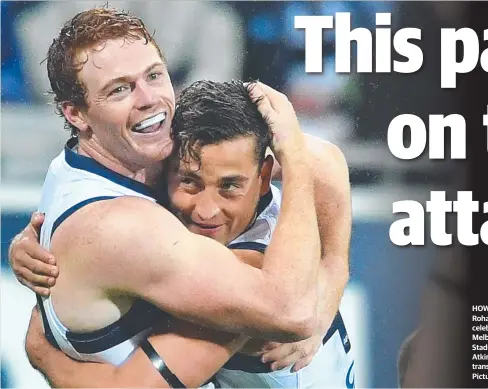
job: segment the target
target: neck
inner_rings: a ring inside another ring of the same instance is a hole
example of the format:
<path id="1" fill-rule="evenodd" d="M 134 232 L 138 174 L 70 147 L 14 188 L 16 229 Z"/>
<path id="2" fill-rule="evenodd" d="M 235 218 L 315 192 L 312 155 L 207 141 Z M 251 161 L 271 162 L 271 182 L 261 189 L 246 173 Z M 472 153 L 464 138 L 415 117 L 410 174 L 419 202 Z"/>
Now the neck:
<path id="1" fill-rule="evenodd" d="M 164 163 L 160 162 L 153 163 L 149 166 L 143 166 L 135 163 L 131 164 L 123 162 L 112 155 L 98 145 L 95 145 L 89 141 L 81 139 L 79 140 L 77 153 L 95 160 L 102 165 L 111 170 L 122 175 L 149 186 L 154 187 L 157 181 L 158 176 L 162 173 Z"/>

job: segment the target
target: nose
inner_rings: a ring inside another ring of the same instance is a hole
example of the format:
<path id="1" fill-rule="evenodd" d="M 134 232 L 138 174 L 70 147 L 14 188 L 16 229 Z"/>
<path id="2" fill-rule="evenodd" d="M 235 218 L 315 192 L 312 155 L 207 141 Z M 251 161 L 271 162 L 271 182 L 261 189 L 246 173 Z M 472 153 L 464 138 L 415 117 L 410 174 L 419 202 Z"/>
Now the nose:
<path id="1" fill-rule="evenodd" d="M 202 222 L 210 220 L 219 214 L 220 208 L 213 198 L 212 194 L 208 191 L 203 190 L 203 191 L 199 193 L 196 203 L 195 208 L 196 215 L 199 220 L 197 220 Z"/>
<path id="2" fill-rule="evenodd" d="M 135 93 L 136 91 L 136 107 L 141 110 L 146 110 L 151 108 L 155 106 L 159 99 L 155 89 L 153 88 L 144 81 L 136 83 Z"/>

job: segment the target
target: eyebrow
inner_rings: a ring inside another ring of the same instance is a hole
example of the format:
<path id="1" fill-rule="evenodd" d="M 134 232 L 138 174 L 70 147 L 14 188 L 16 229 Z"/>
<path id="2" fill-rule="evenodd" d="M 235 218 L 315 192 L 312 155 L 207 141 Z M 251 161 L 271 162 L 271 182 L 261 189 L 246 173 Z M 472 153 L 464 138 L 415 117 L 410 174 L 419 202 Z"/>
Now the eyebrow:
<path id="1" fill-rule="evenodd" d="M 110 80 L 102 87 L 100 91 L 102 94 L 106 92 L 113 86 L 118 83 L 123 83 L 130 82 L 130 81 L 132 77 L 130 76 L 125 75 L 125 76 L 118 77 Z M 160 66 L 165 64 L 162 62 L 155 62 L 145 69 L 144 74 L 148 73 L 156 67 Z"/>
<path id="2" fill-rule="evenodd" d="M 231 176 L 226 176 L 221 178 L 220 181 L 222 183 L 231 182 L 235 182 L 243 184 L 249 180 L 248 177 L 247 177 L 240 175 L 229 175 Z"/>
<path id="3" fill-rule="evenodd" d="M 185 170 L 183 169 L 179 169 L 178 172 L 179 175 L 190 178 L 196 180 L 200 180 L 201 178 L 198 174 L 192 171 Z"/>

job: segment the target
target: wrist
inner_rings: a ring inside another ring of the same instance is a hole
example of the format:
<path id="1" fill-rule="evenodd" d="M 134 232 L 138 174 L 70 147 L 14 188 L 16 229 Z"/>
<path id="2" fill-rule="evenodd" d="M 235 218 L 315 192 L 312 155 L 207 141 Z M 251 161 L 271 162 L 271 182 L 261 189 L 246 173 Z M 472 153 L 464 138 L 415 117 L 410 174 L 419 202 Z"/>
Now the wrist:
<path id="1" fill-rule="evenodd" d="M 312 163 L 310 157 L 307 153 L 295 152 L 285 156 L 281 159 L 280 164 L 282 168 L 282 175 L 285 176 L 298 178 L 302 181 L 306 181 L 313 182 L 313 176 Z"/>

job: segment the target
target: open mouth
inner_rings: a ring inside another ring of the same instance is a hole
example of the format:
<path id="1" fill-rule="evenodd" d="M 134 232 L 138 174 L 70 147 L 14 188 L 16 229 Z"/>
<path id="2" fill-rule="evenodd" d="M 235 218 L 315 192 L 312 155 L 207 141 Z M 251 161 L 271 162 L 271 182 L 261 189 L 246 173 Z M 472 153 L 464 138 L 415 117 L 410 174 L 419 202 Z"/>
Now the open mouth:
<path id="1" fill-rule="evenodd" d="M 142 121 L 133 126 L 131 130 L 134 132 L 143 134 L 152 133 L 158 131 L 163 124 L 166 118 L 166 114 L 167 113 L 163 112 Z"/>

